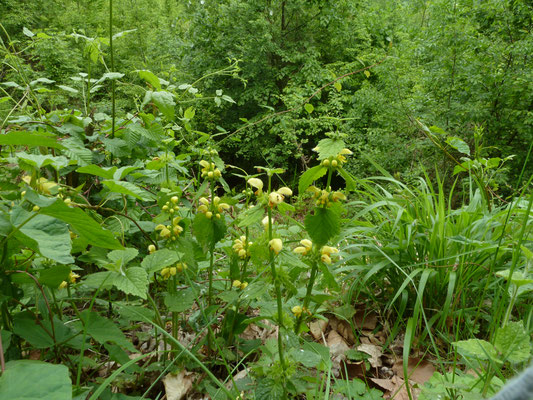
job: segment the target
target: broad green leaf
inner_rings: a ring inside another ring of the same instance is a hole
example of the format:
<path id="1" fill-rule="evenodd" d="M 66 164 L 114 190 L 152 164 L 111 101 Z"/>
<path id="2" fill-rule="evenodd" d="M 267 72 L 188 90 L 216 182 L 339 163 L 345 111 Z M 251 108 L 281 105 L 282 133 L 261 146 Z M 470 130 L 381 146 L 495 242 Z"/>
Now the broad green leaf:
<path id="1" fill-rule="evenodd" d="M 260 222 L 263 217 L 265 213 L 264 208 L 259 205 L 255 205 L 255 206 L 240 213 L 239 218 L 238 227 L 248 227 L 254 224 Z"/>
<path id="2" fill-rule="evenodd" d="M 54 80 L 51 80 L 47 78 L 43 77 L 39 78 L 38 78 L 30 82 L 30 86 L 34 86 L 38 83 L 51 84 L 55 82 Z"/>
<path id="3" fill-rule="evenodd" d="M 470 149 L 468 145 L 461 139 L 457 137 L 449 137 L 446 139 L 446 143 L 461 153 L 468 155 L 470 155 Z"/>
<path id="4" fill-rule="evenodd" d="M 81 318 L 86 328 L 88 336 L 89 335 L 96 341 L 101 344 L 108 343 L 114 343 L 130 351 L 135 352 L 136 350 L 130 341 L 126 338 L 124 334 L 112 320 L 103 317 L 93 311 L 85 310 L 81 312 Z"/>
<path id="5" fill-rule="evenodd" d="M 498 356 L 498 352 L 492 344 L 486 341 L 478 339 L 471 339 L 467 340 L 454 342 L 452 344 L 463 357 L 468 358 L 474 358 L 478 360 L 491 360 L 496 362 L 501 363 L 501 361 Z"/>
<path id="6" fill-rule="evenodd" d="M 314 110 L 314 106 L 310 103 L 306 103 L 304 106 L 304 107 L 307 112 L 307 113 L 311 114 Z"/>
<path id="7" fill-rule="evenodd" d="M 136 258 L 138 254 L 139 253 L 137 249 L 133 248 L 126 248 L 124 249 L 111 251 L 107 256 L 110 260 L 123 266 L 127 265 L 128 262 Z"/>
<path id="8" fill-rule="evenodd" d="M 0 378 L 0 399 L 19 400 L 72 400 L 72 385 L 69 375 L 69 369 L 64 365 L 57 365 L 34 360 L 17 360 L 7 362 L 5 371 Z"/>
<path id="9" fill-rule="evenodd" d="M 533 283 L 533 279 L 531 279 L 524 275 L 522 271 L 514 271 L 510 280 L 515 285 L 519 287 L 524 285 Z M 507 280 L 509 280 L 510 276 L 510 269 L 505 270 L 497 272 L 496 275 L 502 277 Z"/>
<path id="10" fill-rule="evenodd" d="M 305 191 L 313 182 L 326 174 L 329 169 L 321 165 L 316 166 L 311 168 L 304 172 L 301 176 L 299 181 L 298 190 L 300 194 L 304 193 Z"/>
<path id="11" fill-rule="evenodd" d="M 33 346 L 37 348 L 48 348 L 54 346 L 54 341 L 52 337 L 51 321 L 47 318 L 41 320 L 39 324 L 36 323 L 34 315 L 33 315 L 28 312 L 24 312 L 16 315 L 13 320 L 14 327 L 13 332 L 27 341 Z M 69 327 L 56 317 L 53 318 L 53 319 L 56 342 L 59 343 L 65 342 L 73 337 L 73 333 Z"/>
<path id="12" fill-rule="evenodd" d="M 15 226 L 21 226 L 24 221 L 28 220 L 19 230 L 15 235 L 19 241 L 33 248 L 45 257 L 49 258 L 61 264 L 69 264 L 75 262 L 71 255 L 71 240 L 69 230 L 65 223 L 55 218 L 45 215 L 39 214 L 29 220 L 27 219 L 35 213 L 26 211 L 19 206 L 13 210 L 11 217 L 11 223 Z M 33 243 L 27 240 L 31 239 Z"/>
<path id="13" fill-rule="evenodd" d="M 164 300 L 166 306 L 170 312 L 183 312 L 190 309 L 193 305 L 196 299 L 195 292 L 191 287 L 186 289 L 177 291 L 176 293 L 166 293 Z"/>
<path id="14" fill-rule="evenodd" d="M 77 161 L 80 166 L 88 165 L 92 163 L 92 153 L 90 149 L 86 148 L 83 143 L 78 139 L 74 137 L 66 138 L 62 142 L 66 148 L 64 154 L 72 159 Z"/>
<path id="15" fill-rule="evenodd" d="M 340 209 L 334 205 L 332 205 L 328 208 L 315 208 L 314 213 L 307 215 L 304 222 L 307 231 L 313 242 L 320 247 L 326 244 L 332 238 L 340 232 Z"/>
<path id="16" fill-rule="evenodd" d="M 106 180 L 102 182 L 111 192 L 129 195 L 138 199 L 142 201 L 150 201 L 154 199 L 153 195 L 143 190 L 134 184 L 125 181 Z"/>
<path id="17" fill-rule="evenodd" d="M 9 131 L 8 133 L 0 135 L 0 145 L 24 146 L 27 147 L 48 147 L 60 149 L 66 148 L 56 140 L 56 137 L 49 135 L 44 135 L 22 131 Z"/>
<path id="18" fill-rule="evenodd" d="M 147 299 L 147 291 L 149 283 L 147 273 L 143 268 L 139 267 L 130 267 L 122 273 L 117 273 L 113 278 L 113 284 L 120 290 L 127 294 L 131 294 L 142 298 L 143 299 Z"/>
<path id="19" fill-rule="evenodd" d="M 160 91 L 156 92 L 151 92 L 151 99 L 153 102 L 168 120 L 174 120 L 174 114 L 175 110 L 174 109 L 175 103 L 172 94 L 166 91 Z"/>
<path id="20" fill-rule="evenodd" d="M 62 265 L 55 265 L 47 269 L 39 271 L 39 282 L 42 284 L 50 287 L 56 289 L 58 288 L 62 281 L 67 281 L 71 270 L 70 266 Z"/>
<path id="21" fill-rule="evenodd" d="M 35 34 L 27 28 L 25 27 L 23 27 L 23 34 L 26 36 L 30 37 L 30 38 L 34 36 L 35 36 Z"/>
<path id="22" fill-rule="evenodd" d="M 188 120 L 192 120 L 194 118 L 195 114 L 195 110 L 192 106 L 188 108 L 187 108 L 184 113 L 184 118 Z"/>
<path id="23" fill-rule="evenodd" d="M 114 167 L 103 168 L 97 165 L 91 164 L 92 165 L 88 165 L 78 168 L 75 172 L 88 174 L 101 177 L 108 179 L 113 179 L 114 172 L 118 169 L 115 165 Z"/>
<path id="24" fill-rule="evenodd" d="M 143 127 L 139 124 L 135 123 L 133 124 L 128 125 L 126 129 L 133 132 L 138 135 L 145 137 L 147 139 L 152 140 L 158 142 L 162 141 L 164 138 L 164 136 L 159 130 L 155 129 L 147 129 Z"/>
<path id="25" fill-rule="evenodd" d="M 319 155 L 318 159 L 321 160 L 327 159 L 330 157 L 336 157 L 345 146 L 344 140 L 338 139 L 327 138 L 321 140 L 318 144 L 318 151 Z"/>
<path id="26" fill-rule="evenodd" d="M 101 82 L 105 80 L 114 80 L 122 78 L 124 75 L 123 73 L 115 72 L 110 72 L 103 74 L 103 75 L 99 80 L 98 82 Z"/>
<path id="27" fill-rule="evenodd" d="M 270 378 L 264 378 L 259 381 L 255 390 L 255 400 L 282 400 L 286 399 L 285 391 L 279 380 L 275 380 Z"/>
<path id="28" fill-rule="evenodd" d="M 61 89 L 73 94 L 77 94 L 80 92 L 76 89 L 66 85 L 62 85 L 58 84 L 59 85 L 55 85 Z"/>
<path id="29" fill-rule="evenodd" d="M 155 88 L 158 90 L 161 90 L 161 83 L 159 79 L 155 74 L 148 70 L 142 70 L 138 71 L 140 78 L 144 80 L 150 84 Z"/>
<path id="30" fill-rule="evenodd" d="M 57 170 L 69 166 L 69 160 L 62 156 L 43 155 L 29 154 L 22 152 L 16 154 L 17 158 L 24 163 L 32 166 L 37 169 L 50 165 L 54 167 Z"/>
<path id="31" fill-rule="evenodd" d="M 167 249 L 161 249 L 145 257 L 141 264 L 142 267 L 150 274 L 157 272 L 162 269 L 179 261 L 179 254 L 175 251 Z"/>
<path id="32" fill-rule="evenodd" d="M 226 227 L 224 221 L 221 219 L 214 218 L 209 219 L 202 213 L 197 213 L 193 222 L 193 227 L 196 239 L 205 247 L 209 247 L 209 245 L 215 244 L 223 238 L 226 231 Z"/>
<path id="33" fill-rule="evenodd" d="M 530 359 L 531 352 L 531 348 L 529 335 L 524 328 L 522 321 L 518 322 L 509 322 L 505 327 L 499 328 L 496 330 L 494 346 L 501 355 L 501 358 L 514 364 L 524 362 Z"/>
<path id="34" fill-rule="evenodd" d="M 91 245 L 111 249 L 122 249 L 122 245 L 115 238 L 111 232 L 104 229 L 93 219 L 83 212 L 81 209 L 65 205 L 64 202 L 59 199 L 50 206 L 41 208 L 40 213 L 59 219 L 69 224 L 82 236 L 88 240 Z"/>

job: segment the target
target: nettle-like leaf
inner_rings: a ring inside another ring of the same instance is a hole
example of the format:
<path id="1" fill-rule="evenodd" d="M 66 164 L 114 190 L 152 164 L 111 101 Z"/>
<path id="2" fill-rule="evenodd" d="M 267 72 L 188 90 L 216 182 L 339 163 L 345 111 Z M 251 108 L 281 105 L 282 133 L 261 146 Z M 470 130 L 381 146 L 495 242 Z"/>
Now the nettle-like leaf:
<path id="1" fill-rule="evenodd" d="M 201 245 L 205 247 L 208 247 L 215 244 L 223 238 L 226 232 L 226 226 L 222 218 L 219 219 L 214 217 L 210 219 L 206 217 L 204 213 L 198 213 L 195 217 L 193 223 L 193 228 L 196 238 Z"/>
<path id="2" fill-rule="evenodd" d="M 117 166 L 104 168 L 97 165 L 92 164 L 90 165 L 84 166 L 77 169 L 76 168 L 76 172 L 88 174 L 105 178 L 106 179 L 113 179 L 114 173 L 117 169 Z"/>
<path id="3" fill-rule="evenodd" d="M 31 147 L 47 147 L 60 149 L 64 149 L 66 147 L 62 145 L 64 144 L 58 142 L 56 136 L 48 133 L 38 133 L 22 131 L 8 131 L 10 132 L 0 135 L 0 145 L 20 146 Z"/>
<path id="4" fill-rule="evenodd" d="M 172 94 L 166 91 L 157 91 L 157 92 L 147 92 L 147 96 L 150 93 L 150 99 L 158 108 L 165 117 L 169 120 L 173 120 L 175 112 L 175 102 Z"/>
<path id="5" fill-rule="evenodd" d="M 298 190 L 300 194 L 304 192 L 314 181 L 320 178 L 326 174 L 329 169 L 321 165 L 316 166 L 311 168 L 304 172 L 301 176 L 299 181 Z"/>
<path id="6" fill-rule="evenodd" d="M 130 182 L 122 181 L 110 180 L 106 180 L 102 182 L 111 192 L 123 194 L 131 196 L 136 198 L 142 201 L 150 201 L 154 199 L 154 196 L 150 193 L 143 190 L 134 184 Z"/>
<path id="7" fill-rule="evenodd" d="M 471 339 L 451 343 L 462 356 L 468 359 L 471 358 L 479 360 L 491 360 L 501 364 L 501 361 L 499 357 L 498 352 L 494 346 L 490 343 L 486 341 L 478 339 Z"/>
<path id="8" fill-rule="evenodd" d="M 126 248 L 124 249 L 111 251 L 107 256 L 107 258 L 123 267 L 130 261 L 134 259 L 138 254 L 138 250 L 134 248 Z"/>
<path id="9" fill-rule="evenodd" d="M 447 137 L 446 139 L 446 143 L 456 150 L 463 154 L 470 155 L 470 149 L 468 145 L 461 139 L 457 137 L 451 136 L 453 137 Z"/>
<path id="10" fill-rule="evenodd" d="M 131 294 L 142 298 L 143 299 L 147 299 L 147 291 L 149 283 L 147 273 L 143 268 L 139 267 L 131 267 L 120 273 L 115 273 L 116 275 L 112 277 L 114 286 L 118 289 L 122 291 L 127 294 Z"/>
<path id="11" fill-rule="evenodd" d="M 162 269 L 179 261 L 180 257 L 178 252 L 167 249 L 161 249 L 145 257 L 140 265 L 150 274 L 160 271 Z"/>
<path id="12" fill-rule="evenodd" d="M 89 335 L 96 341 L 101 344 L 110 343 L 114 343 L 130 351 L 135 352 L 136 350 L 130 341 L 126 338 L 124 334 L 112 320 L 103 317 L 93 311 L 85 310 L 81 312 L 81 318 L 85 326 L 88 335 Z"/>
<path id="13" fill-rule="evenodd" d="M 161 90 L 161 83 L 158 77 L 152 72 L 148 70 L 141 70 L 137 71 L 139 73 L 139 77 L 147 82 L 151 85 L 157 90 Z"/>
<path id="14" fill-rule="evenodd" d="M 327 138 L 321 140 L 318 144 L 318 151 L 319 155 L 318 159 L 321 160 L 327 159 L 330 157 L 336 157 L 345 146 L 344 140 L 339 139 Z"/>
<path id="15" fill-rule="evenodd" d="M 40 361 L 32 360 L 18 360 L 7 362 L 5 371 L 0 378 L 0 398 L 12 400 L 50 399 L 59 400 L 72 400 L 72 384 L 69 375 L 69 369 L 64 365 L 56 365 Z"/>
<path id="16" fill-rule="evenodd" d="M 183 312 L 190 309 L 194 303 L 196 299 L 195 292 L 192 288 L 186 288 L 188 289 L 181 290 L 175 293 L 168 293 L 165 295 L 164 302 L 169 311 L 174 312 Z"/>
<path id="17" fill-rule="evenodd" d="M 514 364 L 529 360 L 531 353 L 531 348 L 529 335 L 524 328 L 522 321 L 518 322 L 509 322 L 505 327 L 499 328 L 496 332 L 494 346 L 502 356 L 502 358 Z"/>
<path id="18" fill-rule="evenodd" d="M 334 203 L 329 208 L 320 207 L 315 209 L 313 214 L 308 214 L 305 219 L 304 223 L 307 231 L 313 242 L 319 247 L 325 245 L 332 238 L 340 232 L 340 215 L 341 207 Z"/>

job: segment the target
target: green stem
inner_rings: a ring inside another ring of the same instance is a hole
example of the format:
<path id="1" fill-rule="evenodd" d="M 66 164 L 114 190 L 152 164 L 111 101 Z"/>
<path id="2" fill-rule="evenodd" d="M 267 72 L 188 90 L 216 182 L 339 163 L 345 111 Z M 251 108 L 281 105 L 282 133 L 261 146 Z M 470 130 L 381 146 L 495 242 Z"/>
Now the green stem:
<path id="1" fill-rule="evenodd" d="M 274 259 L 274 251 L 270 249 L 270 261 L 271 270 L 275 287 L 277 301 L 278 321 L 278 351 L 281 365 L 282 369 L 285 369 L 285 365 L 283 351 L 282 335 L 283 321 L 282 301 L 281 296 L 281 290 L 279 281 L 277 276 Z M 272 212 L 272 208 L 267 204 L 268 222 L 268 238 L 270 243 L 273 238 L 273 231 Z M 272 192 L 271 191 L 271 177 L 269 173 L 268 180 L 268 193 Z"/>
<path id="2" fill-rule="evenodd" d="M 110 54 L 110 62 L 111 72 L 114 72 L 114 62 L 113 39 L 113 0 L 109 0 L 109 32 Z M 116 87 L 115 82 L 115 78 L 112 81 L 112 124 L 111 137 L 114 138 L 115 130 L 116 107 L 115 98 L 115 89 Z"/>
<path id="3" fill-rule="evenodd" d="M 295 328 L 295 333 L 298 334 L 305 310 L 308 308 L 310 302 L 311 296 L 312 291 L 317 274 L 318 270 L 318 264 L 319 263 L 315 262 L 312 267 L 309 281 L 307 287 L 306 293 L 303 304 L 303 310 L 302 314 L 298 317 Z"/>

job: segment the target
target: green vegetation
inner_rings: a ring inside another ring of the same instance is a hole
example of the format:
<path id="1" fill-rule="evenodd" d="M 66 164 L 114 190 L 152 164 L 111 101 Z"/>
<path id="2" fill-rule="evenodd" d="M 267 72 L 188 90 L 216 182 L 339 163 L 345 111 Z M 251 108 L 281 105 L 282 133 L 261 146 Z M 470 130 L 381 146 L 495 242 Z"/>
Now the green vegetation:
<path id="1" fill-rule="evenodd" d="M 525 0 L 348 1 L 295 1 L 43 0 L 27 2 L 8 0 L 0 4 L 0 288 L 0 399 L 102 400 L 207 398 L 218 399 L 351 399 L 484 399 L 493 395 L 531 360 L 533 268 L 533 121 L 532 6 Z"/>

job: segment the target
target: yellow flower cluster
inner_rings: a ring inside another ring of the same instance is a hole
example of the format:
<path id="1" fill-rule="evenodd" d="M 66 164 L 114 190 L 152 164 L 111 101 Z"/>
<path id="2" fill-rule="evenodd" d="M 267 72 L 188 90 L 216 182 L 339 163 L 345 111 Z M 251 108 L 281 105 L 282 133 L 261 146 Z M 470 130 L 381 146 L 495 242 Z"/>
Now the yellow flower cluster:
<path id="1" fill-rule="evenodd" d="M 36 181 L 36 185 L 35 189 L 40 193 L 47 194 L 51 194 L 50 190 L 59 185 L 56 182 L 50 181 L 43 177 L 41 177 Z M 23 181 L 30 185 L 32 180 L 31 176 L 27 175 L 26 175 L 22 177 Z"/>
<path id="2" fill-rule="evenodd" d="M 184 218 L 177 216 L 172 219 L 172 225 L 166 225 L 160 224 L 156 226 L 155 230 L 158 231 L 161 238 L 166 239 L 176 240 L 179 235 L 183 232 L 183 227 L 179 223 Z M 150 252 L 150 247 L 149 250 Z"/>
<path id="3" fill-rule="evenodd" d="M 71 271 L 69 274 L 68 280 L 71 284 L 75 284 L 77 279 L 80 278 L 80 275 Z M 67 287 L 68 284 L 67 281 L 62 281 L 59 286 L 59 289 L 63 289 Z"/>
<path id="4" fill-rule="evenodd" d="M 162 208 L 162 210 L 171 214 L 178 211 L 179 210 L 179 206 L 178 208 L 177 204 L 179 200 L 179 199 L 177 196 L 173 196 L 170 201 L 170 203 L 168 200 Z"/>
<path id="5" fill-rule="evenodd" d="M 327 159 L 323 160 L 321 164 L 326 167 L 331 167 L 335 168 L 344 164 L 347 160 L 345 156 L 353 154 L 351 150 L 344 148 L 335 157 L 330 157 Z M 314 147 L 316 148 L 312 150 L 318 151 L 319 149 L 318 147 Z"/>
<path id="6" fill-rule="evenodd" d="M 213 208 L 211 208 L 208 200 L 204 197 L 200 198 L 199 201 L 202 204 L 198 208 L 198 212 L 204 213 L 207 218 L 210 219 L 213 217 L 213 209 L 215 212 L 215 218 L 221 218 L 221 213 L 225 210 L 227 210 L 231 207 L 226 203 L 221 203 L 220 201 L 221 199 L 216 195 L 213 200 Z"/>
<path id="7" fill-rule="evenodd" d="M 217 168 L 213 162 L 209 162 L 205 160 L 201 160 L 199 164 L 203 167 L 201 170 L 201 176 L 202 178 L 206 178 L 214 180 L 220 178 L 221 176 L 221 171 Z"/>
<path id="8" fill-rule="evenodd" d="M 235 239 L 234 242 L 233 248 L 234 250 L 242 260 L 250 256 L 250 254 L 249 247 L 254 243 L 250 242 L 246 242 L 246 236 L 242 235 L 239 239 Z"/>
<path id="9" fill-rule="evenodd" d="M 276 191 L 270 193 L 268 197 L 269 205 L 272 208 L 284 201 L 285 196 L 290 196 L 292 195 L 292 191 L 290 188 L 286 187 L 282 187 Z"/>
<path id="10" fill-rule="evenodd" d="M 340 251 L 338 249 L 333 247 L 327 246 L 323 246 L 321 249 L 321 260 L 326 264 L 330 264 L 332 263 L 331 256 L 332 254 L 336 254 Z"/>
<path id="11" fill-rule="evenodd" d="M 232 284 L 233 287 L 243 290 L 248 286 L 248 283 L 246 282 L 242 282 L 239 280 L 234 280 Z"/>
<path id="12" fill-rule="evenodd" d="M 179 263 L 175 265 L 177 266 L 164 268 L 160 271 L 161 277 L 162 275 L 163 279 L 168 280 L 170 277 L 174 276 L 178 273 L 188 268 L 188 266 L 184 263 Z"/>
<path id="13" fill-rule="evenodd" d="M 330 204 L 330 202 L 345 201 L 347 197 L 343 193 L 338 191 L 334 192 L 331 192 L 327 190 L 322 190 L 314 186 L 310 186 L 307 190 L 313 193 L 313 197 L 316 201 L 316 205 L 322 207 L 328 207 Z"/>
<path id="14" fill-rule="evenodd" d="M 296 247 L 293 251 L 298 254 L 306 255 L 310 253 L 313 245 L 311 241 L 307 239 L 304 239 L 300 241 L 301 246 Z"/>

